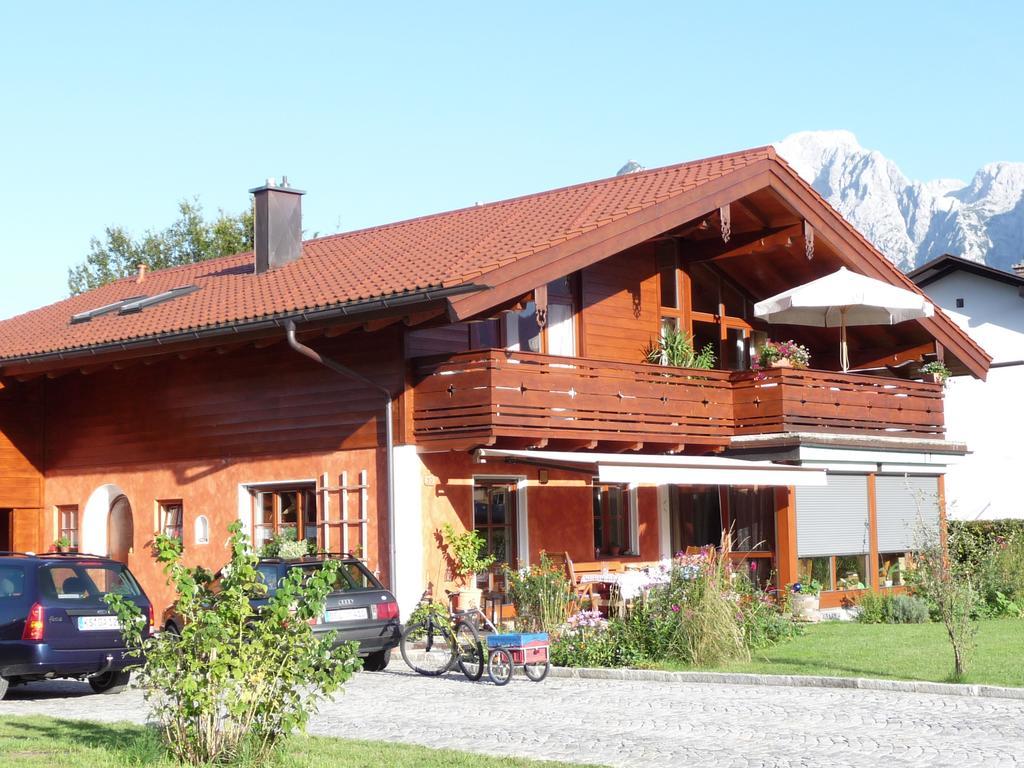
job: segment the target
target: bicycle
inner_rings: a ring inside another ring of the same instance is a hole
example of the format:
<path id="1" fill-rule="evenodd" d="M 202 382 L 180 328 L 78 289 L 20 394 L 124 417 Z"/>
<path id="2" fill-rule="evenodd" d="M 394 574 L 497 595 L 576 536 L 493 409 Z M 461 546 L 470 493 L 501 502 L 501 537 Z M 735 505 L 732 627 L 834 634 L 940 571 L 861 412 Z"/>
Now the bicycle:
<path id="1" fill-rule="evenodd" d="M 428 592 L 424 593 L 412 618 L 419 617 L 409 623 L 403 630 L 400 643 L 400 651 L 403 659 L 409 667 L 419 674 L 427 676 L 440 676 L 456 666 L 471 681 L 477 681 L 482 677 L 487 660 L 477 623 L 482 621 L 483 626 L 492 633 L 497 633 L 497 629 L 482 610 L 478 607 L 462 611 L 451 611 L 432 601 Z M 455 593 L 448 592 L 449 597 Z"/>

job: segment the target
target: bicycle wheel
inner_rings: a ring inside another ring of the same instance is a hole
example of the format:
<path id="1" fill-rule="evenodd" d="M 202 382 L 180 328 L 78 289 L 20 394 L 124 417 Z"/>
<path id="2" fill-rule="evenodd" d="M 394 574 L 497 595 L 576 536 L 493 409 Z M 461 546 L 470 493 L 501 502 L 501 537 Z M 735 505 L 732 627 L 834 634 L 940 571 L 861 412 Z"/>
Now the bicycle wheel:
<path id="1" fill-rule="evenodd" d="M 551 667 L 550 662 L 546 661 L 541 663 L 529 664 L 524 665 L 524 672 L 531 681 L 538 682 L 544 680 L 550 671 Z"/>
<path id="2" fill-rule="evenodd" d="M 476 681 L 481 678 L 484 670 L 485 660 L 483 647 L 478 631 L 474 625 L 464 620 L 460 620 L 456 625 L 455 632 L 456 661 L 463 674 L 471 681 Z"/>
<path id="3" fill-rule="evenodd" d="M 512 677 L 513 669 L 513 661 L 511 653 L 504 649 L 499 648 L 495 650 L 491 651 L 488 662 L 488 673 L 489 677 L 494 684 L 498 686 L 503 686 L 509 683 Z"/>
<path id="4" fill-rule="evenodd" d="M 407 625 L 402 634 L 400 644 L 401 655 L 408 666 L 421 675 L 430 676 L 438 676 L 448 671 L 454 663 L 454 645 L 452 636 L 442 627 L 432 620 Z"/>

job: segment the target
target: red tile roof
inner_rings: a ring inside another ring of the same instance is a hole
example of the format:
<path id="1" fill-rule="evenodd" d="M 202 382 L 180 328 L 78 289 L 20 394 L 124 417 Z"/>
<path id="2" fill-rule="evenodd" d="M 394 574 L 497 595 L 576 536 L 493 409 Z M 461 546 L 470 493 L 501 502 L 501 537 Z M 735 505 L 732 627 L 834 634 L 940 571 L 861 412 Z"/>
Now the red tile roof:
<path id="1" fill-rule="evenodd" d="M 0 322 L 0 361 L 145 339 L 172 333 L 197 331 L 435 287 L 450 287 L 469 282 L 487 283 L 487 275 L 495 269 L 689 191 L 740 168 L 776 156 L 772 148 L 764 147 L 582 184 L 498 202 L 306 241 L 302 259 L 261 275 L 253 274 L 253 254 L 249 253 L 149 273 L 141 286 L 130 277 L 45 307 Z M 201 290 L 124 317 L 114 313 L 72 326 L 70 316 L 140 294 L 152 295 L 191 283 Z"/>

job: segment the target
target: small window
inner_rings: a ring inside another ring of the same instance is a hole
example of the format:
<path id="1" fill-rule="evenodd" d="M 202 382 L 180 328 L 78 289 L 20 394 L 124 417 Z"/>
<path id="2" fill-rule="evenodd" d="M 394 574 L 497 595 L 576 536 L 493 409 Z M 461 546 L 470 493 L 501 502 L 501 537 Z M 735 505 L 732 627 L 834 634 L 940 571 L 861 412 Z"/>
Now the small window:
<path id="1" fill-rule="evenodd" d="M 183 543 L 183 505 L 181 500 L 175 500 L 171 501 L 162 501 L 158 502 L 159 510 L 159 532 L 168 537 L 179 541 Z"/>
<path id="2" fill-rule="evenodd" d="M 194 524 L 194 536 L 195 544 L 200 545 L 204 545 L 209 543 L 209 523 L 207 517 L 203 515 L 196 516 Z"/>
<path id="3" fill-rule="evenodd" d="M 58 529 L 58 540 L 66 550 L 74 552 L 78 551 L 79 541 L 79 509 L 77 505 L 63 505 L 57 507 Z"/>
<path id="4" fill-rule="evenodd" d="M 964 308 L 965 304 L 965 302 L 963 298 L 956 298 L 955 300 L 955 304 L 956 308 Z"/>

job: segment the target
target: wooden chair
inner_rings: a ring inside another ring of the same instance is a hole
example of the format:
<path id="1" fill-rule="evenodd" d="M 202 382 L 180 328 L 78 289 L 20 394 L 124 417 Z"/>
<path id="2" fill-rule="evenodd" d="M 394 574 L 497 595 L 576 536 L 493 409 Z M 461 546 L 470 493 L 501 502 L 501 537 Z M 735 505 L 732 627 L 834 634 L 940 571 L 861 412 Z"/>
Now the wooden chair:
<path id="1" fill-rule="evenodd" d="M 589 583 L 581 584 L 575 570 L 574 564 L 567 552 L 544 553 L 552 565 L 559 566 L 563 569 L 570 583 L 574 596 L 569 608 L 570 613 L 575 613 L 582 609 L 583 603 L 587 602 L 593 608 L 596 599 L 593 589 L 594 585 Z"/>

